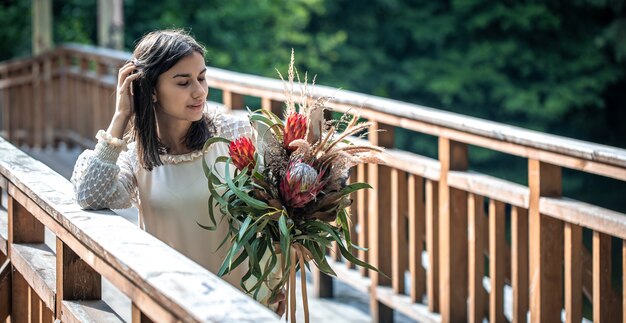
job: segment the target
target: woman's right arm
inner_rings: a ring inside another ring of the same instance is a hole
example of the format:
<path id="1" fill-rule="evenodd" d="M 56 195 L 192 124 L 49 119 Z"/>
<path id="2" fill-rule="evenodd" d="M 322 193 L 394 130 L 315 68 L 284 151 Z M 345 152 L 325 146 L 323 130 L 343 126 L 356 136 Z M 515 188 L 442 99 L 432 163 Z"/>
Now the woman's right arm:
<path id="1" fill-rule="evenodd" d="M 139 77 L 141 73 L 131 74 L 137 69 L 133 63 L 129 62 L 119 70 L 118 77 L 116 103 L 116 110 L 107 131 L 99 131 L 96 137 L 98 142 L 94 150 L 85 150 L 77 160 L 71 180 L 74 187 L 75 199 L 80 206 L 87 209 L 118 208 L 127 208 L 131 206 L 131 202 L 136 196 L 136 184 L 133 169 L 134 165 L 132 155 L 133 151 L 124 152 L 127 144 L 121 139 L 132 114 L 132 81 Z"/>

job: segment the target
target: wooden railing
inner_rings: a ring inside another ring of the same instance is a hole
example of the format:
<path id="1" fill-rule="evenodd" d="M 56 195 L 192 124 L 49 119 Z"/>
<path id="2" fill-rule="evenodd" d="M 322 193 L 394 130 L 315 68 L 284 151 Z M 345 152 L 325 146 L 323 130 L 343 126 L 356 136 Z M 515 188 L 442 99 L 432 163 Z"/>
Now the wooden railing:
<path id="1" fill-rule="evenodd" d="M 359 256 L 383 270 L 390 278 L 355 268 L 331 251 L 328 256 L 340 280 L 369 293 L 373 321 L 391 321 L 394 310 L 420 321 L 479 322 L 486 317 L 491 322 L 505 321 L 504 302 L 510 300 L 512 309 L 509 319 L 515 322 L 525 322 L 529 312 L 531 322 L 559 322 L 564 309 L 567 322 L 580 322 L 584 296 L 592 305 L 594 322 L 614 322 L 626 319 L 626 284 L 612 284 L 611 261 L 623 261 L 622 272 L 616 274 L 623 280 L 626 267 L 626 215 L 562 196 L 562 169 L 566 168 L 626 181 L 626 150 L 536 132 L 411 104 L 316 85 L 317 95 L 334 97 L 328 105 L 335 111 L 351 113 L 357 109 L 363 118 L 377 122 L 368 137 L 369 142 L 388 148 L 384 157 L 387 164 L 358 167 L 350 180 L 368 181 L 375 189 L 354 194 L 352 210 L 353 239 L 369 251 L 358 250 Z M 129 58 L 129 54 L 69 44 L 35 59 L 0 64 L 0 89 L 3 135 L 12 141 L 37 146 L 62 142 L 92 147 L 95 130 L 105 127 L 111 117 L 116 68 Z M 243 108 L 246 96 L 260 98 L 262 108 L 280 112 L 283 99 L 283 83 L 277 80 L 209 68 L 207 72 L 210 89 L 221 91 L 223 104 L 233 109 Z M 476 146 L 527 159 L 528 187 L 495 177 L 471 171 L 468 146 Z M 394 149 L 394 134 L 397 127 L 438 137 L 438 160 Z M 332 296 L 332 279 L 315 273 L 316 293 L 323 297 Z M 611 239 L 620 241 L 621 257 L 611 257 Z M 592 251 L 583 245 L 583 229 L 592 233 Z M 510 286 L 512 298 L 503 296 Z M 510 231 L 510 244 L 504 237 Z"/>

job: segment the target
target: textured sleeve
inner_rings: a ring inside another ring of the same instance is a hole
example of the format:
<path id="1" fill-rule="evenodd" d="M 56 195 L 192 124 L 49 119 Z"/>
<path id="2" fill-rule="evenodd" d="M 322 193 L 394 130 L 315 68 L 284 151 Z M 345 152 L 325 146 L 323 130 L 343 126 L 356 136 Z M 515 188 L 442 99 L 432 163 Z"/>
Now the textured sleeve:
<path id="1" fill-rule="evenodd" d="M 133 202 L 137 203 L 137 186 L 133 170 L 136 165 L 136 160 L 133 149 L 128 150 L 122 140 L 114 138 L 105 132 L 101 130 L 96 137 L 98 142 L 94 150 L 86 150 L 79 157 L 74 168 L 71 180 L 74 188 L 75 200 L 84 209 L 101 209 L 105 208 L 116 209 L 122 209 L 131 207 Z"/>
<path id="2" fill-rule="evenodd" d="M 226 138 L 232 140 L 242 136 L 253 137 L 253 130 L 247 118 L 242 117 L 234 115 L 220 113 L 216 117 L 216 127 L 218 136 Z"/>

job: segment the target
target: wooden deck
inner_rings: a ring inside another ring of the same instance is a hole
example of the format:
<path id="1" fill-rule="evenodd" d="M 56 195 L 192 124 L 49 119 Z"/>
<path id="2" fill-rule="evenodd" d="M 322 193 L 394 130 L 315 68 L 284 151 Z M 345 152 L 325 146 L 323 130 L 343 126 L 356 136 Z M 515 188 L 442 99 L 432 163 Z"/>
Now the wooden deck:
<path id="1" fill-rule="evenodd" d="M 334 284 L 334 293 L 335 297 L 331 299 L 315 298 L 312 293 L 313 287 L 310 273 L 307 277 L 307 289 L 309 297 L 310 316 L 311 322 L 372 322 L 369 313 L 369 296 L 365 293 L 361 292 L 338 280 Z M 58 149 L 49 148 L 41 149 L 32 149 L 25 146 L 19 148 L 34 158 L 39 160 L 69 180 L 76 160 L 82 151 L 82 148 L 69 148 L 61 143 Z M 103 299 L 124 321 L 131 322 L 131 301 L 103 277 Z M 133 223 L 137 223 L 137 210 L 133 208 L 125 210 L 113 210 L 118 214 Z M 414 321 L 401 313 L 396 311 L 394 322 L 406 323 Z M 46 244 L 55 251 L 55 236 L 47 230 L 46 235 Z M 302 314 L 302 304 L 298 303 L 298 313 L 300 321 L 304 321 Z M 298 289 L 298 295 L 300 295 L 300 279 L 297 279 Z"/>

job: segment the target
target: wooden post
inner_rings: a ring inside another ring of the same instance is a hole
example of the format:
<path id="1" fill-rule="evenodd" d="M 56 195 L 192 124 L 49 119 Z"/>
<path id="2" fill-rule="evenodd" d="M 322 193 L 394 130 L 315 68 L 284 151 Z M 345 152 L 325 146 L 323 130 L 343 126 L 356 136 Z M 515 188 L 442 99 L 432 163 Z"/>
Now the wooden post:
<path id="1" fill-rule="evenodd" d="M 485 270 L 483 249 L 485 249 L 483 236 L 485 235 L 484 228 L 484 199 L 481 195 L 468 194 L 468 223 L 469 227 L 468 234 L 468 274 L 469 314 L 468 321 L 474 323 L 482 323 L 484 317 L 485 301 L 485 294 L 483 286 L 484 268 Z"/>
<path id="2" fill-rule="evenodd" d="M 8 231 L 9 249 L 8 251 L 10 259 L 11 249 L 9 245 L 19 243 L 43 243 L 45 236 L 44 225 L 40 222 L 17 201 L 10 195 L 8 197 L 8 225 L 9 229 Z"/>
<path id="3" fill-rule="evenodd" d="M 562 192 L 561 175 L 561 168 L 557 166 L 530 159 L 528 172 L 530 197 L 529 202 L 529 210 L 530 286 L 530 302 L 531 322 L 553 322 L 560 321 L 563 304 L 563 286 L 562 282 L 563 276 L 562 272 L 563 258 L 563 223 L 559 220 L 540 214 L 539 209 L 539 200 L 541 196 L 552 197 L 560 197 Z"/>
<path id="4" fill-rule="evenodd" d="M 490 291 L 490 311 L 489 322 L 505 322 L 503 302 L 504 302 L 504 284 L 505 262 L 504 260 L 506 243 L 504 235 L 505 231 L 505 216 L 504 203 L 490 199 L 489 204 L 489 261 L 491 290 Z"/>
<path id="5" fill-rule="evenodd" d="M 429 311 L 434 312 L 439 311 L 439 297 L 440 293 L 439 288 L 439 223 L 438 195 L 439 197 L 438 183 L 427 179 L 425 188 L 426 190 L 426 233 L 428 260 L 429 266 L 427 276 L 427 287 L 428 305 Z"/>
<path id="6" fill-rule="evenodd" d="M 404 280 L 405 280 L 404 274 L 408 266 L 408 261 L 407 257 L 408 249 L 408 241 L 406 233 L 406 212 L 408 207 L 407 194 L 407 180 L 405 172 L 401 172 L 396 169 L 391 169 L 391 225 L 392 269 L 391 274 L 393 291 L 397 294 L 403 294 L 405 290 Z"/>
<path id="7" fill-rule="evenodd" d="M 53 45 L 52 40 L 52 32 L 53 28 L 52 19 L 52 0 L 32 0 L 32 24 L 33 28 L 32 39 L 32 46 L 33 54 L 37 55 L 47 50 L 51 49 Z"/>
<path id="8" fill-rule="evenodd" d="M 368 164 L 369 182 L 374 189 L 369 190 L 369 238 L 370 243 L 369 258 L 370 263 L 388 276 L 392 276 L 391 255 L 391 189 L 390 184 L 391 168 L 382 165 Z M 389 286 L 391 283 L 390 279 L 383 276 L 374 271 L 370 271 L 371 282 L 370 301 L 370 311 L 373 322 L 393 322 L 393 309 L 377 300 L 377 286 Z M 369 129 L 369 139 L 371 144 L 386 147 L 393 147 L 394 137 L 394 128 L 383 124 L 376 124 Z"/>
<path id="9" fill-rule="evenodd" d="M 61 319 L 62 311 L 62 300 L 97 300 L 101 299 L 101 276 L 86 263 L 57 236 L 56 245 L 56 280 L 57 284 L 56 293 L 56 307 L 57 319 Z"/>
<path id="10" fill-rule="evenodd" d="M 565 269 L 565 304 L 566 322 L 580 322 L 582 318 L 582 271 L 583 266 L 582 259 L 582 227 L 566 222 L 564 234 L 565 262 L 564 261 Z"/>
<path id="11" fill-rule="evenodd" d="M 124 46 L 123 39 L 124 31 L 123 0 L 98 0 L 98 43 L 100 47 L 113 48 L 111 49 L 123 50 Z"/>
<path id="12" fill-rule="evenodd" d="M 409 265 L 411 285 L 411 289 L 409 294 L 413 303 L 421 302 L 426 289 L 426 273 L 422 264 L 422 254 L 424 247 L 425 222 L 424 183 L 423 178 L 409 173 L 408 182 L 408 205 L 409 227 Z"/>
<path id="13" fill-rule="evenodd" d="M 529 298 L 528 279 L 528 214 L 526 209 L 513 206 L 511 214 L 511 242 L 512 255 L 511 263 L 512 271 L 513 307 L 513 323 L 527 322 L 527 315 Z"/>
<path id="14" fill-rule="evenodd" d="M 23 276 L 17 271 L 13 267 L 12 274 L 12 295 L 11 316 L 10 321 L 16 323 L 29 322 L 30 311 L 29 310 L 29 288 L 28 284 Z"/>
<path id="15" fill-rule="evenodd" d="M 440 310 L 442 317 L 442 322 L 458 322 L 467 320 L 467 290 L 468 286 L 467 279 L 467 192 L 454 189 L 448 186 L 448 172 L 454 170 L 459 171 L 468 169 L 467 145 L 449 140 L 448 138 L 439 137 L 439 158 L 441 165 L 439 188 L 439 217 L 440 277 Z"/>

